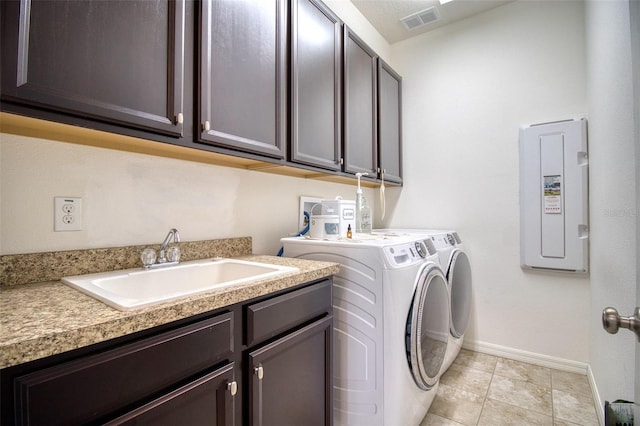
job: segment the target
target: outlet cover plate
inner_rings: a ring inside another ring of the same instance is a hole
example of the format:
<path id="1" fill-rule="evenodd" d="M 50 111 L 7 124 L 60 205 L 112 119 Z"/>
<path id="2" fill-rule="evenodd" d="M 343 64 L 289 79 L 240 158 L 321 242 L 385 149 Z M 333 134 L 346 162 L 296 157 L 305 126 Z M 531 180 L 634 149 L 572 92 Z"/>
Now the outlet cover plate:
<path id="1" fill-rule="evenodd" d="M 76 197 L 54 197 L 54 232 L 75 231 L 82 231 L 82 198 Z"/>

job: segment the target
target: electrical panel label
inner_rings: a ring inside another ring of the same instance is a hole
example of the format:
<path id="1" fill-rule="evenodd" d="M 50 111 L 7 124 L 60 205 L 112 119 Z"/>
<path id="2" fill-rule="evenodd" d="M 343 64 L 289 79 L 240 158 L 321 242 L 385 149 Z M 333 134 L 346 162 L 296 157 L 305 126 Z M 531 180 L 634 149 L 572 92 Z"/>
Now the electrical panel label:
<path id="1" fill-rule="evenodd" d="M 550 176 L 544 176 L 544 214 L 562 214 L 562 175 L 552 175 Z"/>

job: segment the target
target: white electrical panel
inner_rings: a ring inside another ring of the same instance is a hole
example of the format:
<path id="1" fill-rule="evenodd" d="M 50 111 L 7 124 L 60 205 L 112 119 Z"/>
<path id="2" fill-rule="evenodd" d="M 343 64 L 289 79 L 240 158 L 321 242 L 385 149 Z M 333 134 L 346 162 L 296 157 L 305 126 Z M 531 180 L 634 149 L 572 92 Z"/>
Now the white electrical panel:
<path id="1" fill-rule="evenodd" d="M 583 273 L 588 272 L 588 173 L 587 130 L 585 118 L 532 125 L 520 129 L 520 192 L 521 264 L 523 268 L 550 270 Z"/>

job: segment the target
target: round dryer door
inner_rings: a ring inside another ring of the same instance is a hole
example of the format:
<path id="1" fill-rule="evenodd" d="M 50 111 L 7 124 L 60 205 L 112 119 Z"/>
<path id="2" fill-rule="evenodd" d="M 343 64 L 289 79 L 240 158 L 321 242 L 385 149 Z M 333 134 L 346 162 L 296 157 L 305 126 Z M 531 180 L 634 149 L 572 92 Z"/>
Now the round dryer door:
<path id="1" fill-rule="evenodd" d="M 444 275 L 440 267 L 433 263 L 426 263 L 422 269 L 416 286 L 412 305 L 408 317 L 406 331 L 406 346 L 407 356 L 413 377 L 418 387 L 424 390 L 428 390 L 436 384 L 439 378 L 447 347 L 449 332 L 449 321 L 450 317 L 447 284 Z"/>
<path id="2" fill-rule="evenodd" d="M 452 253 L 447 275 L 451 295 L 451 334 L 457 338 L 461 337 L 465 333 L 468 323 L 470 314 L 472 287 L 472 282 L 471 269 L 469 259 L 464 251 L 457 249 Z"/>

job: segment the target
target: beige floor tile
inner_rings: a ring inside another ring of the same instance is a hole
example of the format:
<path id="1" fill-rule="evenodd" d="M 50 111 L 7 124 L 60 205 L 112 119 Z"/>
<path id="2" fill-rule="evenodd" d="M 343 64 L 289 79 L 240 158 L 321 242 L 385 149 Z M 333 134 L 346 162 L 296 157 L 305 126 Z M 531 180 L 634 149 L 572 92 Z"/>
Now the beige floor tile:
<path id="1" fill-rule="evenodd" d="M 556 370 L 551 370 L 552 389 L 554 389 L 566 391 L 570 393 L 580 393 L 591 396 L 592 394 L 591 388 L 587 376 L 575 373 Z"/>
<path id="2" fill-rule="evenodd" d="M 552 415 L 551 389 L 528 382 L 514 379 L 494 374 L 487 397 L 496 400 L 547 415 Z"/>
<path id="3" fill-rule="evenodd" d="M 487 399 L 484 405 L 478 425 L 481 426 L 494 426 L 498 425 L 503 426 L 518 426 L 522 425 L 533 426 L 553 426 L 553 416 L 546 415 L 491 399 Z"/>
<path id="4" fill-rule="evenodd" d="M 429 413 L 469 426 L 475 426 L 479 418 L 484 400 L 482 396 L 469 392 L 444 384 L 440 384 L 437 395 L 430 408 Z"/>
<path id="5" fill-rule="evenodd" d="M 462 426 L 462 424 L 430 413 L 429 412 L 420 424 L 420 426 Z"/>
<path id="6" fill-rule="evenodd" d="M 441 379 L 437 395 L 427 415 L 419 426 L 501 426 L 506 425 L 585 426 L 598 425 L 598 419 L 587 377 L 579 374 L 565 372 L 473 352 L 466 350 L 462 350 L 453 364 Z"/>
<path id="7" fill-rule="evenodd" d="M 440 379 L 440 383 L 448 385 L 458 389 L 477 394 L 483 397 L 486 395 L 492 378 L 492 373 L 472 368 L 467 368 L 453 364 L 450 367 Z"/>
<path id="8" fill-rule="evenodd" d="M 553 389 L 553 404 L 554 418 L 560 420 L 564 420 L 577 423 L 581 425 L 588 426 L 592 425 L 597 426 L 599 423 L 591 395 L 587 395 L 579 393 L 569 393 L 565 391 Z"/>
<path id="9" fill-rule="evenodd" d="M 549 368 L 529 364 L 517 361 L 499 358 L 496 365 L 495 374 L 532 383 L 549 388 L 551 388 L 551 373 Z"/>
<path id="10" fill-rule="evenodd" d="M 493 373 L 495 369 L 498 357 L 468 350 L 462 349 L 455 360 L 453 365 L 468 367 L 488 372 Z"/>

